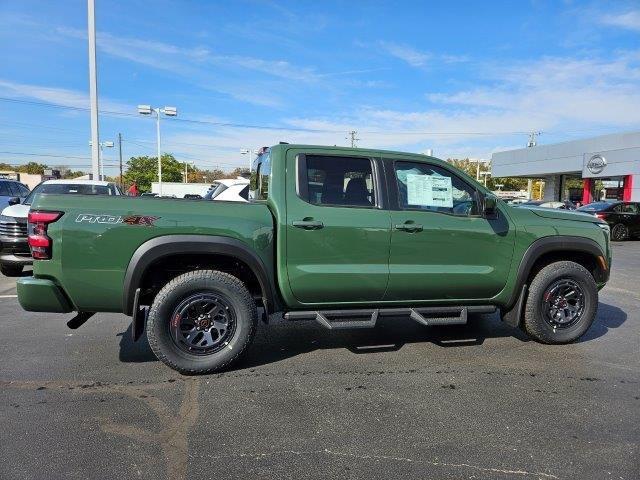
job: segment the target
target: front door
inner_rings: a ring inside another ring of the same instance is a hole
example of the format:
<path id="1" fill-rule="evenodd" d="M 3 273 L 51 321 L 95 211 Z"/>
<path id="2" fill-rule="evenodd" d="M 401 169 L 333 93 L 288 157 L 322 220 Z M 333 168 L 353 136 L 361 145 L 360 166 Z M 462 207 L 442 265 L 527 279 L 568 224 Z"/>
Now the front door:
<path id="1" fill-rule="evenodd" d="M 298 154 L 289 151 L 287 161 L 287 193 L 286 261 L 290 289 L 299 302 L 307 304 L 332 303 L 381 300 L 387 287 L 390 234 L 390 213 L 383 205 L 380 193 L 381 171 L 379 160 L 365 156 L 340 156 L 317 150 Z"/>
<path id="2" fill-rule="evenodd" d="M 391 206 L 392 232 L 390 255 L 390 280 L 385 300 L 459 300 L 488 299 L 499 293 L 505 285 L 512 260 L 515 234 L 503 212 L 499 212 L 496 219 L 483 218 L 480 211 L 479 195 L 475 187 L 450 170 L 438 165 L 408 161 L 385 159 L 393 197 Z"/>

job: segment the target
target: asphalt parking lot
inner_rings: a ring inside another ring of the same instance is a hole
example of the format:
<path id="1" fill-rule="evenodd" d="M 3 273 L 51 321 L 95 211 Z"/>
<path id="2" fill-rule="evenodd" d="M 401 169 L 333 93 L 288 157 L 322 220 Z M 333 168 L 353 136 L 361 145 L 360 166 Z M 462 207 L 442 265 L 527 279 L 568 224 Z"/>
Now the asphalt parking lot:
<path id="1" fill-rule="evenodd" d="M 522 334 L 501 324 L 495 316 L 476 317 L 469 326 L 425 329 L 413 323 L 390 320 L 374 331 L 329 332 L 311 323 L 291 325 L 279 320 L 261 328 L 246 360 L 233 371 L 211 376 L 182 377 L 156 360 L 144 340 L 135 344 L 130 341 L 129 317 L 100 313 L 78 330 L 69 330 L 64 323 L 68 317 L 22 312 L 15 297 L 15 281 L 0 277 L 0 479 L 151 478 L 177 480 L 187 478 L 325 478 L 634 479 L 640 476 L 640 241 L 615 244 L 612 280 L 601 293 L 597 322 L 580 342 L 565 346 L 545 346 L 527 340 Z"/>

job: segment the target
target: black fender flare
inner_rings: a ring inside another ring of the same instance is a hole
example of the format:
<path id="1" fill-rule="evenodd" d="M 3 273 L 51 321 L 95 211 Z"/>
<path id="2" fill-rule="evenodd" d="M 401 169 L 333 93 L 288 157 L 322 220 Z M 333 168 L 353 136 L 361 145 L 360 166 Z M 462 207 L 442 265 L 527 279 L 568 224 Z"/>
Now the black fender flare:
<path id="1" fill-rule="evenodd" d="M 522 316 L 528 286 L 526 282 L 536 261 L 542 256 L 551 252 L 571 251 L 590 254 L 595 258 L 602 257 L 606 259 L 605 254 L 598 243 L 590 238 L 558 235 L 538 239 L 531 244 L 525 252 L 518 267 L 515 286 L 508 304 L 501 309 L 503 321 L 514 327 L 519 326 Z M 606 270 L 602 272 L 601 281 L 608 281 L 611 266 L 607 265 Z"/>
<path id="2" fill-rule="evenodd" d="M 279 303 L 277 297 L 274 276 L 257 254 L 247 245 L 239 240 L 230 237 L 207 235 L 187 235 L 177 234 L 156 237 L 145 242 L 136 249 L 130 260 L 125 273 L 123 288 L 123 310 L 126 315 L 132 315 L 135 293 L 139 286 L 145 272 L 150 265 L 161 258 L 178 254 L 220 254 L 236 258 L 246 264 L 252 271 L 257 278 L 263 293 L 265 306 L 268 312 L 277 311 Z"/>

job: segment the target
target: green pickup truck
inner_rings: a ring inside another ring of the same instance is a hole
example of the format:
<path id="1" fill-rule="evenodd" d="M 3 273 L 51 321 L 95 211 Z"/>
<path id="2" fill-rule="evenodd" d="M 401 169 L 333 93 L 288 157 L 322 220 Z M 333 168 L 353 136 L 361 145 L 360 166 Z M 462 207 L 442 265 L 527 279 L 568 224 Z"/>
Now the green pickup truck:
<path id="1" fill-rule="evenodd" d="M 229 366 L 246 351 L 254 335 L 259 316 L 267 323 L 271 314 L 281 312 L 288 321 L 314 320 L 329 329 L 374 327 L 379 317 L 408 318 L 425 325 L 465 324 L 470 314 L 500 311 L 503 320 L 541 342 L 552 344 L 570 343 L 584 334 L 593 322 L 598 304 L 598 292 L 609 279 L 611 256 L 608 225 L 594 216 L 557 210 L 509 207 L 471 178 L 442 161 L 425 155 L 362 149 L 281 144 L 262 151 L 254 162 L 248 203 L 146 198 L 42 195 L 33 202 L 29 216 L 29 241 L 34 259 L 33 276 L 18 280 L 18 298 L 25 311 L 77 313 L 68 326 L 76 328 L 97 312 L 120 312 L 132 317 L 132 331 L 136 341 L 146 328 L 150 346 L 161 361 L 183 373 L 214 372 Z"/>

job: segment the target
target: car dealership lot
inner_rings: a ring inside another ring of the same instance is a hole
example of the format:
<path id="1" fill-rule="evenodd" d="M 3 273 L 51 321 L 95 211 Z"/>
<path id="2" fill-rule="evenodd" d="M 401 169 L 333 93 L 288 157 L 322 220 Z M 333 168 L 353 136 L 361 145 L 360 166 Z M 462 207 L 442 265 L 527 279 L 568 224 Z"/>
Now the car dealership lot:
<path id="1" fill-rule="evenodd" d="M 546 346 L 530 341 L 492 316 L 476 317 L 469 326 L 427 329 L 411 322 L 387 320 L 374 331 L 329 332 L 313 323 L 289 324 L 276 319 L 271 327 L 261 327 L 247 358 L 232 372 L 200 377 L 182 377 L 155 360 L 145 341 L 131 343 L 128 317 L 100 313 L 78 330 L 67 329 L 64 316 L 23 312 L 14 297 L 16 280 L 0 277 L 0 424 L 3 430 L 0 446 L 0 478 L 256 478 L 542 478 L 637 478 L 640 471 L 640 288 L 640 242 L 615 243 L 612 279 L 601 293 L 597 322 L 580 342 L 569 346 Z"/>

